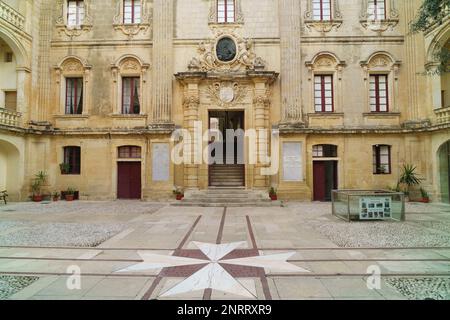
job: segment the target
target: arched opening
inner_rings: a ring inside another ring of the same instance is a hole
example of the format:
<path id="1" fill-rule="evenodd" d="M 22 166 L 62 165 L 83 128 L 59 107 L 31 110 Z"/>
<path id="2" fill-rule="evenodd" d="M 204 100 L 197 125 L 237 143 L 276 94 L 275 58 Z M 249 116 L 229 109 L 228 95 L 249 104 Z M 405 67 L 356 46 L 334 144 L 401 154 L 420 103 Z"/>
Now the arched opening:
<path id="1" fill-rule="evenodd" d="M 439 169 L 438 175 L 440 182 L 440 197 L 442 201 L 446 203 L 450 203 L 450 140 L 441 146 L 438 152 L 438 171 Z"/>
<path id="2" fill-rule="evenodd" d="M 441 74 L 441 107 L 444 108 L 449 108 L 450 106 L 450 72 L 446 72 Z M 449 38 L 446 43 L 444 47 L 444 50 L 448 50 L 450 53 L 450 38 Z"/>
<path id="3" fill-rule="evenodd" d="M 20 179 L 20 154 L 18 149 L 12 144 L 4 140 L 0 140 L 0 191 L 7 190 L 11 200 L 16 201 L 20 199 L 20 189 L 21 187 L 19 183 Z"/>
<path id="4" fill-rule="evenodd" d="M 312 147 L 313 165 L 313 179 L 314 201 L 331 201 L 332 191 L 338 188 L 338 147 L 335 145 L 324 144 L 322 145 L 315 145 Z"/>
<path id="5" fill-rule="evenodd" d="M 0 75 L 1 73 L 0 82 L 0 108 L 6 109 L 10 111 L 17 111 L 17 77 L 16 73 L 17 65 L 17 60 L 16 55 L 11 47 L 0 37 Z"/>

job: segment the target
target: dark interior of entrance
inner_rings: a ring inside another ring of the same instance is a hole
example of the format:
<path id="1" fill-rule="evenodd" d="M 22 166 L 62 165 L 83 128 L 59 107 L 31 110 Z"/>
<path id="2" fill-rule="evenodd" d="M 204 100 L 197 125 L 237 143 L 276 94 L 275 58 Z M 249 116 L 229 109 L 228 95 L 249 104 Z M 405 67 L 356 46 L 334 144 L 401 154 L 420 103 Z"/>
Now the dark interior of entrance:
<path id="1" fill-rule="evenodd" d="M 220 145 L 216 144 L 211 153 L 213 160 L 209 167 L 209 185 L 212 187 L 241 187 L 245 186 L 245 171 L 244 156 L 243 152 L 244 148 L 244 141 L 243 130 L 240 135 L 238 129 L 244 130 L 244 111 L 211 111 L 209 114 L 209 129 L 221 133 Z M 235 130 L 236 135 L 227 137 L 227 129 Z M 217 136 L 211 139 L 210 143 L 217 142 Z"/>

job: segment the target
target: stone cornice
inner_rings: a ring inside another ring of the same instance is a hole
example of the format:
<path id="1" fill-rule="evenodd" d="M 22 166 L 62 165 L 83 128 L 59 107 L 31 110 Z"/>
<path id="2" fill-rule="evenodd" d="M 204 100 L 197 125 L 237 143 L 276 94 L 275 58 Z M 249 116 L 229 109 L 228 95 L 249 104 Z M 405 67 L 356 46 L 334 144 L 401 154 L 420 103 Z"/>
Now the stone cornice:
<path id="1" fill-rule="evenodd" d="M 24 128 L 0 125 L 0 132 L 8 132 L 17 134 L 28 135 L 64 136 L 95 136 L 116 135 L 120 136 L 133 135 L 170 135 L 175 129 L 175 124 L 162 124 L 160 125 L 151 125 L 147 127 L 128 129 L 121 129 L 99 128 L 100 129 L 85 128 L 61 130 L 49 129 L 51 130 Z M 450 130 L 450 123 L 445 124 L 408 128 L 369 128 L 365 127 L 351 128 L 334 128 L 326 129 L 310 128 L 292 125 L 279 128 L 281 134 L 319 134 L 324 135 L 347 134 L 409 134 L 432 133 L 446 130 Z"/>

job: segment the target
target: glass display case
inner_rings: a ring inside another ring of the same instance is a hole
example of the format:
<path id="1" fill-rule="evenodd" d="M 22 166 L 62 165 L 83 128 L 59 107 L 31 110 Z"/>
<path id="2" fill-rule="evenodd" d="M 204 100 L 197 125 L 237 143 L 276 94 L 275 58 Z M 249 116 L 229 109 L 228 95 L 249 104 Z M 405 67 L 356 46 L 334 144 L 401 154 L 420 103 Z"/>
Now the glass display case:
<path id="1" fill-rule="evenodd" d="M 346 221 L 383 221 L 387 220 L 400 221 L 405 221 L 405 195 L 401 192 L 395 192 L 383 190 L 333 190 L 332 195 L 332 211 L 333 215 Z"/>

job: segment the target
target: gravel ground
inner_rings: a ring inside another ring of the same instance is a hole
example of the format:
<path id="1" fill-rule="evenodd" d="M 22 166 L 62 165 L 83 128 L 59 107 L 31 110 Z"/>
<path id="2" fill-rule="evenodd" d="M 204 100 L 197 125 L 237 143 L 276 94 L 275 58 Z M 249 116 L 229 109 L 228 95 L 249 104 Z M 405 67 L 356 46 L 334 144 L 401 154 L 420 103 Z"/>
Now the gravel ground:
<path id="1" fill-rule="evenodd" d="M 10 203 L 6 206 L 0 205 L 0 212 L 11 213 L 47 214 L 57 213 L 66 214 L 76 213 L 77 214 L 151 214 L 163 207 L 165 203 L 158 203 L 135 201 L 119 201 L 107 201 L 103 202 L 95 201 L 80 201 L 68 202 L 64 201 L 35 203 L 31 202 Z"/>
<path id="2" fill-rule="evenodd" d="M 406 223 L 388 222 L 354 222 L 350 223 L 338 221 L 311 221 L 309 224 L 316 230 L 341 247 L 433 247 L 450 246 L 450 229 L 446 234 L 441 231 L 435 231 Z"/>
<path id="3" fill-rule="evenodd" d="M 450 246 L 450 212 L 447 212 L 450 206 L 443 204 L 432 204 L 410 203 L 406 204 L 406 211 L 407 213 L 406 222 L 378 222 L 374 221 L 370 222 L 346 222 L 332 216 L 331 213 L 331 204 L 327 203 L 289 203 L 288 206 L 303 224 L 308 225 L 320 233 L 328 238 L 337 245 L 341 247 L 433 247 Z"/>
<path id="4" fill-rule="evenodd" d="M 29 223 L 10 221 L 0 221 L 0 230 L 8 228 L 11 232 L 0 232 L 0 244 L 14 246 L 66 246 L 89 247 L 94 247 L 100 244 L 110 238 L 124 229 L 124 224 L 93 224 L 71 223 Z"/>
<path id="5" fill-rule="evenodd" d="M 450 300 L 450 278 L 392 278 L 386 280 L 387 284 L 395 289 L 400 293 L 409 299 L 414 300 L 423 300 L 427 299 L 442 300 Z"/>
<path id="6" fill-rule="evenodd" d="M 0 276 L 0 300 L 8 299 L 10 297 L 23 289 L 39 279 L 40 278 L 34 277 L 9 276 Z"/>

